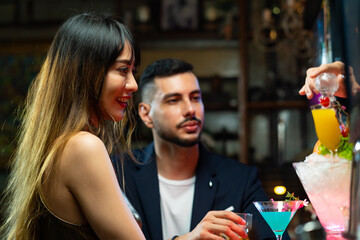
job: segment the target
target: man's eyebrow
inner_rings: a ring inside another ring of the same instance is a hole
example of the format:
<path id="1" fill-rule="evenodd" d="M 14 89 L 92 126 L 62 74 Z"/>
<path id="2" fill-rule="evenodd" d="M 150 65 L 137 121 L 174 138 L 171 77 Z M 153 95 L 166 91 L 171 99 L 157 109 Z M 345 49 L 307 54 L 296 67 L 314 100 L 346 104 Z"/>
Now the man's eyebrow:
<path id="1" fill-rule="evenodd" d="M 177 93 L 168 93 L 170 94 L 165 94 L 163 98 L 164 99 L 168 99 L 168 98 L 181 96 L 181 94 Z"/>
<path id="2" fill-rule="evenodd" d="M 192 94 L 201 94 L 201 90 L 199 89 L 197 90 L 195 90 L 190 93 Z"/>
<path id="3" fill-rule="evenodd" d="M 164 99 L 168 99 L 168 98 L 181 96 L 181 94 L 179 93 L 168 93 L 170 94 L 165 94 L 163 98 Z M 201 94 L 201 92 L 198 88 L 198 90 L 193 90 L 195 91 L 190 92 L 190 95 L 195 94 Z"/>

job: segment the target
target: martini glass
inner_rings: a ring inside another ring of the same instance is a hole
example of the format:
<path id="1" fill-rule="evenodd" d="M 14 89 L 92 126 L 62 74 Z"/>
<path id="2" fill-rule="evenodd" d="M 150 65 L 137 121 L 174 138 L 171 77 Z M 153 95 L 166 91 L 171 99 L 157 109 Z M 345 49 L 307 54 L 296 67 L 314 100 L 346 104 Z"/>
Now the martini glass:
<path id="1" fill-rule="evenodd" d="M 275 234 L 277 240 L 281 240 L 283 234 L 291 220 L 300 206 L 303 201 L 260 201 L 258 202 L 253 202 L 253 203 L 267 223 Z"/>

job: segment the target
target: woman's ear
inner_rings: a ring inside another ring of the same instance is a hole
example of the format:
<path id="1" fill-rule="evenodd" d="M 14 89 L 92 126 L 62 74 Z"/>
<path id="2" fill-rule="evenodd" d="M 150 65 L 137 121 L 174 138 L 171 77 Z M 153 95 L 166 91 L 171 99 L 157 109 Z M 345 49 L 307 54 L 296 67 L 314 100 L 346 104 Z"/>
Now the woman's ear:
<path id="1" fill-rule="evenodd" d="M 153 124 L 151 116 L 150 115 L 149 116 L 151 107 L 150 105 L 143 102 L 141 102 L 138 106 L 138 113 L 144 124 L 149 128 L 153 128 Z"/>

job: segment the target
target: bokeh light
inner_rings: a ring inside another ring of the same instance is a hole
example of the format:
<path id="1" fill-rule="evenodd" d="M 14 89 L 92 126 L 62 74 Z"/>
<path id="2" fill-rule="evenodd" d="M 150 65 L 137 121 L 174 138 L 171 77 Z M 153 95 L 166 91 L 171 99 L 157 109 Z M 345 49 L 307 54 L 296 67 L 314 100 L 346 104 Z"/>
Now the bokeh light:
<path id="1" fill-rule="evenodd" d="M 274 193 L 278 195 L 282 195 L 286 193 L 286 187 L 284 186 L 275 186 L 274 189 Z"/>

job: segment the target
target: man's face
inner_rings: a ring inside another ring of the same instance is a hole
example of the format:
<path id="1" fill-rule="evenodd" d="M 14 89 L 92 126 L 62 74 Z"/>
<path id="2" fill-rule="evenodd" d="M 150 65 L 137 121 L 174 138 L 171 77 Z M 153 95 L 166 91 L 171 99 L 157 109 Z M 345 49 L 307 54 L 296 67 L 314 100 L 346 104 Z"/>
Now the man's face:
<path id="1" fill-rule="evenodd" d="M 204 114 L 204 108 L 201 96 L 201 93 L 197 78 L 192 72 L 185 72 L 168 77 L 156 78 L 154 81 L 157 89 L 150 106 L 151 106 L 149 116 L 151 117 L 153 124 L 153 131 L 154 137 L 158 137 L 166 141 L 185 147 L 193 146 L 198 143 L 203 126 Z"/>

